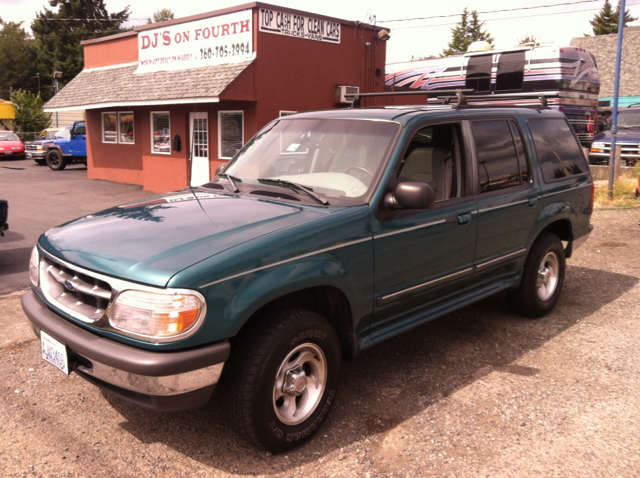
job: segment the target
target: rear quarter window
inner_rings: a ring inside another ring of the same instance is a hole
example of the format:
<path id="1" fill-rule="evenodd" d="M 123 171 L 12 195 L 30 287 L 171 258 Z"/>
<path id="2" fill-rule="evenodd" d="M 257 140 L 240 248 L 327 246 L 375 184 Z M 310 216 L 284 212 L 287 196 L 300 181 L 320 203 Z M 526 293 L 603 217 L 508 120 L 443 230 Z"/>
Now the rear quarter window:
<path id="1" fill-rule="evenodd" d="M 582 149 L 568 123 L 562 118 L 541 118 L 539 119 L 530 119 L 528 123 L 534 142 L 535 147 L 541 166 L 544 179 L 546 183 L 571 176 L 588 173 L 589 169 Z"/>

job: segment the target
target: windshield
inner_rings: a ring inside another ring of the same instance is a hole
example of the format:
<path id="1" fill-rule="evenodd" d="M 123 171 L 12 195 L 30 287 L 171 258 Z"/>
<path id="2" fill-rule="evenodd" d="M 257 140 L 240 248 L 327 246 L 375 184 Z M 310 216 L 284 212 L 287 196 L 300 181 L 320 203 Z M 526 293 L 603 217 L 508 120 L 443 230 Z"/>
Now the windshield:
<path id="1" fill-rule="evenodd" d="M 618 114 L 618 128 L 640 128 L 640 109 L 635 109 L 632 111 L 620 111 Z"/>
<path id="2" fill-rule="evenodd" d="M 68 138 L 70 137 L 70 128 L 72 127 L 66 127 L 55 133 L 55 138 L 59 139 Z"/>
<path id="3" fill-rule="evenodd" d="M 242 182 L 286 186 L 285 182 L 292 182 L 310 189 L 314 193 L 331 198 L 356 198 L 366 195 L 382 167 L 400 127 L 398 123 L 386 121 L 327 119 L 280 119 L 269 124 L 242 149 L 223 173 Z"/>
<path id="4" fill-rule="evenodd" d="M 0 132 L 0 141 L 19 141 L 19 140 L 18 136 L 13 133 L 7 132 Z"/>

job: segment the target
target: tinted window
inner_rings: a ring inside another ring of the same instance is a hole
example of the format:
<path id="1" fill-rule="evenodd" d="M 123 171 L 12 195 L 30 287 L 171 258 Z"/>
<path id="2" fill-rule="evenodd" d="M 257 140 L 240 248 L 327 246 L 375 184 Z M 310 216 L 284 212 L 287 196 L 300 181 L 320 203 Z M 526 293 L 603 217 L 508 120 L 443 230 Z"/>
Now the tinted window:
<path id="1" fill-rule="evenodd" d="M 476 121 L 471 124 L 475 141 L 478 161 L 478 174 L 481 192 L 486 192 L 513 186 L 520 185 L 520 172 L 517 153 L 508 120 L 493 120 L 491 121 Z"/>
<path id="2" fill-rule="evenodd" d="M 555 119 L 533 119 L 529 121 L 529 127 L 532 133 L 537 154 L 541 164 L 544 180 L 547 182 L 568 176 L 587 173 L 589 171 L 584 154 L 569 125 L 563 118 Z"/>
<path id="3" fill-rule="evenodd" d="M 524 71 L 525 61 L 525 52 L 523 51 L 516 52 L 504 53 L 500 55 L 497 68 L 496 87 L 496 91 L 507 90 L 519 90 L 523 88 Z"/>
<path id="4" fill-rule="evenodd" d="M 493 55 L 486 55 L 484 56 L 475 56 L 468 59 L 465 87 L 468 89 L 472 89 L 476 92 L 490 91 L 492 61 Z"/>
<path id="5" fill-rule="evenodd" d="M 529 178 L 528 164 L 525 156 L 523 144 L 520 132 L 514 123 L 510 121 L 509 123 L 513 137 L 516 149 L 520 169 L 521 181 L 523 182 L 527 182 Z"/>

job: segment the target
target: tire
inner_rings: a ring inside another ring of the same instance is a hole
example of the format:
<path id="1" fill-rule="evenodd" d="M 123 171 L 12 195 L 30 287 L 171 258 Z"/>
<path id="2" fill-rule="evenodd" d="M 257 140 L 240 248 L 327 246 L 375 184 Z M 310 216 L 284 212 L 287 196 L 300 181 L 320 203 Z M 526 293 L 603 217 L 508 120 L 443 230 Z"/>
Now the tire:
<path id="1" fill-rule="evenodd" d="M 285 452 L 306 442 L 317 432 L 327 415 L 335 399 L 341 362 L 341 354 L 339 340 L 333 328 L 322 316 L 304 309 L 278 311 L 242 336 L 233 346 L 234 351 L 226 369 L 228 384 L 226 400 L 227 414 L 230 424 L 245 440 L 274 454 Z"/>
<path id="2" fill-rule="evenodd" d="M 564 251 L 561 240 L 555 234 L 543 232 L 535 241 L 526 260 L 520 286 L 516 290 L 508 292 L 509 301 L 514 310 L 522 315 L 532 318 L 539 318 L 547 314 L 554 308 L 561 293 L 565 277 L 566 263 Z"/>
<path id="3" fill-rule="evenodd" d="M 66 163 L 65 159 L 61 153 L 55 149 L 51 149 L 47 154 L 46 158 L 46 162 L 50 169 L 58 171 L 62 170 L 66 167 Z"/>

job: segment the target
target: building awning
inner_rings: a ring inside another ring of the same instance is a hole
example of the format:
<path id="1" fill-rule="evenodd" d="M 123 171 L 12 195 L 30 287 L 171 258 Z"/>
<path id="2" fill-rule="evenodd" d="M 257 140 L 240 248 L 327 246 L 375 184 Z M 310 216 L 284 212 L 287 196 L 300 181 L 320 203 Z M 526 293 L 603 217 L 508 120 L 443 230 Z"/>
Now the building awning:
<path id="1" fill-rule="evenodd" d="M 90 109 L 131 106 L 209 103 L 218 102 L 221 92 L 251 64 L 253 60 L 238 63 L 219 65 L 176 71 L 165 71 L 142 74 L 136 74 L 137 63 L 84 70 L 45 104 L 44 111 L 49 112 L 84 109 Z"/>
<path id="2" fill-rule="evenodd" d="M 15 119 L 15 111 L 13 103 L 0 100 L 0 119 Z"/>

